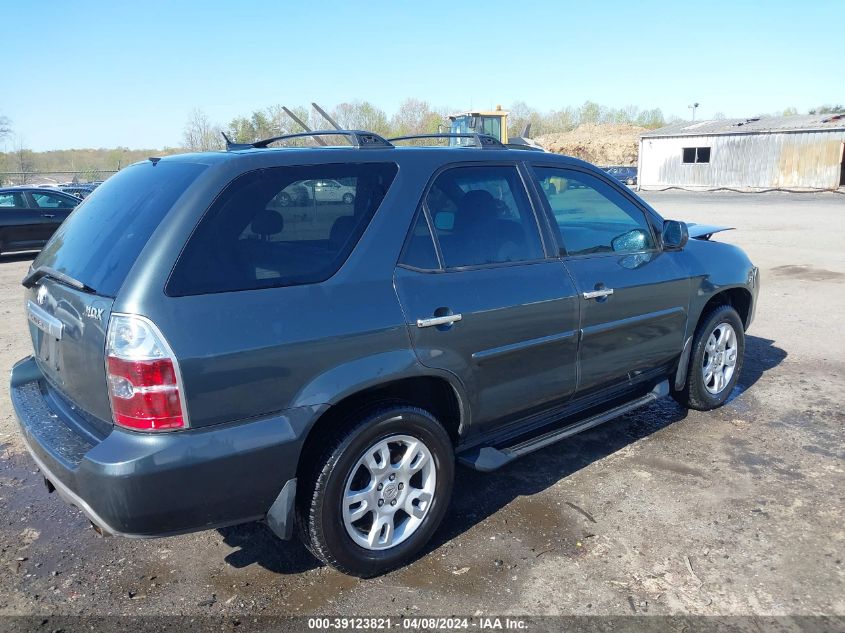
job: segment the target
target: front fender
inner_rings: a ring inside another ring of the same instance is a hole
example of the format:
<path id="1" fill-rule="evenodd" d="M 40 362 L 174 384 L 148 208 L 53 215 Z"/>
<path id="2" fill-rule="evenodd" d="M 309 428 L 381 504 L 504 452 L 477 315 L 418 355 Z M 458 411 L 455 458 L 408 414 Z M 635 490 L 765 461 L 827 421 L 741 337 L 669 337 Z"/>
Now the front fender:
<path id="1" fill-rule="evenodd" d="M 759 287 L 756 268 L 742 249 L 734 245 L 721 242 L 690 240 L 684 250 L 685 261 L 690 277 L 691 286 L 690 317 L 688 327 L 688 335 L 692 335 L 706 305 L 715 296 L 728 290 L 741 289 L 751 294 L 751 304 L 746 329 L 750 322 Z"/>

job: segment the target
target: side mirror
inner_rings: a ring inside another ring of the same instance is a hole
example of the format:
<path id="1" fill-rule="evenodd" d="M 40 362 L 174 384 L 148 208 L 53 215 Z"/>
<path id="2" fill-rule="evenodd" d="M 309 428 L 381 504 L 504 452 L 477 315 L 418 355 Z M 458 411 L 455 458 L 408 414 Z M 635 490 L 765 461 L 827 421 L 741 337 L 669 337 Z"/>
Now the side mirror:
<path id="1" fill-rule="evenodd" d="M 616 237 L 611 240 L 611 247 L 614 252 L 636 252 L 646 249 L 650 242 L 648 233 L 642 229 L 634 229 Z"/>
<path id="2" fill-rule="evenodd" d="M 666 220 L 663 225 L 662 234 L 662 241 L 664 249 L 669 250 L 681 250 L 685 246 L 689 239 L 689 235 L 687 226 L 685 222 L 670 220 Z"/>

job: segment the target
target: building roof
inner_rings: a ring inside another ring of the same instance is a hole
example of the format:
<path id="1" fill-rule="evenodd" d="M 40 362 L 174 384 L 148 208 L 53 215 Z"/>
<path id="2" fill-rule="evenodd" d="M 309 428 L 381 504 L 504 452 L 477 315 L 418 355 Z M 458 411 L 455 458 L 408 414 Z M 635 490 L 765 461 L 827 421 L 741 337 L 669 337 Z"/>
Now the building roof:
<path id="1" fill-rule="evenodd" d="M 642 137 L 706 136 L 713 135 L 765 133 L 835 130 L 845 130 L 845 114 L 822 114 L 818 115 L 802 115 L 767 117 L 756 117 L 745 119 L 727 119 L 707 120 L 692 122 L 680 122 L 643 133 Z"/>

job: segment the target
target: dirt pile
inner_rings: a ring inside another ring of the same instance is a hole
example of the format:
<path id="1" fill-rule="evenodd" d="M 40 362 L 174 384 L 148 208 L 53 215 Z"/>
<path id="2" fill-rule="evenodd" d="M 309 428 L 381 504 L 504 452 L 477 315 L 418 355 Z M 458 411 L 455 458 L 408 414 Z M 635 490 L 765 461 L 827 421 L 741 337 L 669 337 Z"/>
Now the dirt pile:
<path id="1" fill-rule="evenodd" d="M 646 131 L 646 128 L 622 124 L 584 124 L 568 132 L 546 134 L 533 140 L 549 151 L 579 158 L 598 165 L 636 165 L 637 161 L 640 134 Z"/>

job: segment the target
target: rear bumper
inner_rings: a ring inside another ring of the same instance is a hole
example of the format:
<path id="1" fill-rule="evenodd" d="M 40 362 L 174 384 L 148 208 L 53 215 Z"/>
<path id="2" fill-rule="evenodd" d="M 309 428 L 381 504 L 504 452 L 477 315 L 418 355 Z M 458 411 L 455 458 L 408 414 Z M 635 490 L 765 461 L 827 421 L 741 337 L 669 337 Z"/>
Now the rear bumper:
<path id="1" fill-rule="evenodd" d="M 81 509 L 93 523 L 107 533 L 132 537 L 164 536 L 267 518 L 272 508 L 270 525 L 279 536 L 289 537 L 297 463 L 306 430 L 319 411 L 315 408 L 292 409 L 269 417 L 206 428 L 159 434 L 138 433 L 115 428 L 103 437 L 96 436 L 69 407 L 62 407 L 31 357 L 18 362 L 12 370 L 10 392 L 25 444 L 40 470 L 65 500 Z"/>

